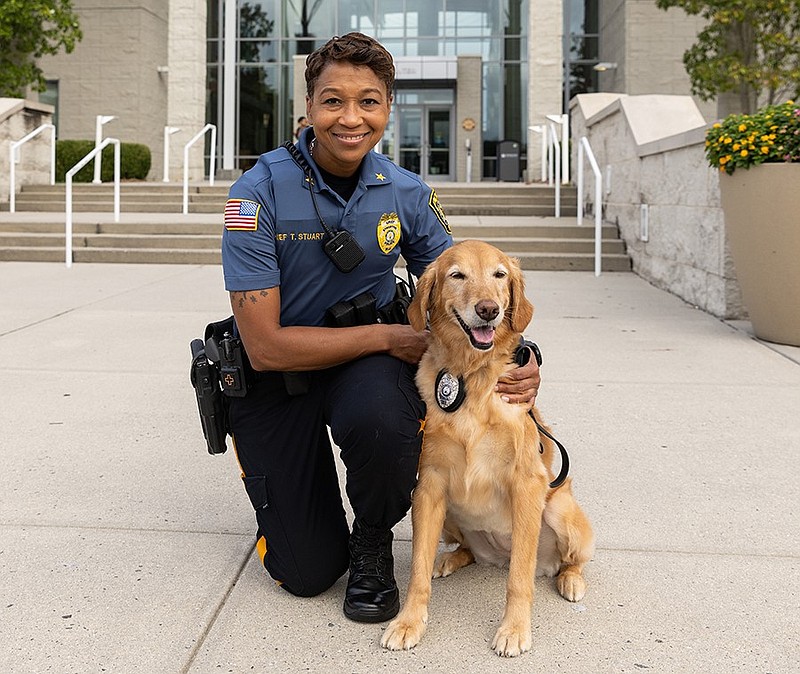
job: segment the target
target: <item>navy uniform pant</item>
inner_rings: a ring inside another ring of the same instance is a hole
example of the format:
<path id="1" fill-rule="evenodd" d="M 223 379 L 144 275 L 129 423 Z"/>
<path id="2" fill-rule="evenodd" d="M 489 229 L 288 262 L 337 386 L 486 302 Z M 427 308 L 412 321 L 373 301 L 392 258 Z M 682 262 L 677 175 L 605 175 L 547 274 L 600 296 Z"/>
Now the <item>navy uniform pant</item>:
<path id="1" fill-rule="evenodd" d="M 373 355 L 330 369 L 309 373 L 309 393 L 291 397 L 286 391 L 281 372 L 262 373 L 244 398 L 229 398 L 231 429 L 246 491 L 255 510 L 258 528 L 257 549 L 267 571 L 284 588 L 295 595 L 312 596 L 327 590 L 347 569 L 349 533 L 328 428 L 346 469 L 346 492 L 355 516 L 369 526 L 389 529 L 402 519 L 410 507 L 411 493 L 415 487 L 425 408 L 414 383 L 415 368 L 388 355 Z"/>

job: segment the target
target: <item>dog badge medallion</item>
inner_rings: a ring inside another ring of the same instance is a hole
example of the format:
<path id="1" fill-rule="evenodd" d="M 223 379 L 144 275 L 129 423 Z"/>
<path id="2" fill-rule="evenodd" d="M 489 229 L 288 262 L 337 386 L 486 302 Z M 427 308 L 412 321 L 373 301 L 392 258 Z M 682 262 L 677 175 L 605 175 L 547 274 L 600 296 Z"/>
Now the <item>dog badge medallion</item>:
<path id="1" fill-rule="evenodd" d="M 380 218 L 377 228 L 377 236 L 378 244 L 382 252 L 388 255 L 395 247 L 399 243 L 401 235 L 401 224 L 397 213 L 392 212 L 390 213 L 384 213 Z"/>
<path id="2" fill-rule="evenodd" d="M 448 372 L 442 370 L 437 374 L 436 383 L 435 396 L 437 403 L 442 410 L 446 412 L 454 412 L 460 407 L 464 400 L 465 396 L 464 382 L 462 377 L 457 378 Z"/>

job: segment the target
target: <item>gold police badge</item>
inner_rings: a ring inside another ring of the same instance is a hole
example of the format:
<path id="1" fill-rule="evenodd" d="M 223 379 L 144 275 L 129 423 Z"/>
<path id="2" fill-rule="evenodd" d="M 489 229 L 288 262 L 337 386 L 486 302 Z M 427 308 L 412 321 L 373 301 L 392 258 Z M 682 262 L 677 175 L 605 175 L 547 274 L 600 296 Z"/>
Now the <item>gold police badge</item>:
<path id="1" fill-rule="evenodd" d="M 401 237 L 401 224 L 397 213 L 393 212 L 389 213 L 384 213 L 380 218 L 377 228 L 377 238 L 379 247 L 384 254 L 389 254 L 399 242 Z"/>

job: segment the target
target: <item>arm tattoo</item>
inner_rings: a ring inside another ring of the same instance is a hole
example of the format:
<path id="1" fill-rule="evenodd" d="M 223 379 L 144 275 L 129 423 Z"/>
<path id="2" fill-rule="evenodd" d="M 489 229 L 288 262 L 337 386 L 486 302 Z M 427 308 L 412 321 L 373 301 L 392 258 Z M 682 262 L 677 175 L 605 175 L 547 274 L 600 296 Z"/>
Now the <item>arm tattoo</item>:
<path id="1" fill-rule="evenodd" d="M 247 303 L 256 304 L 260 298 L 268 297 L 268 290 L 263 289 L 256 291 L 234 291 L 230 293 L 232 304 L 236 303 L 240 309 Z"/>

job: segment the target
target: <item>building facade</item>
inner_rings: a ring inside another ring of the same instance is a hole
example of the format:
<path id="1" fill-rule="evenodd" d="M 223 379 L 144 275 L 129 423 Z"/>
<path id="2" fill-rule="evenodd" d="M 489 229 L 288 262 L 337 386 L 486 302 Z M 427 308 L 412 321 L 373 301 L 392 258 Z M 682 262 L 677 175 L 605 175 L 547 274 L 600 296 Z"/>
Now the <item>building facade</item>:
<path id="1" fill-rule="evenodd" d="M 537 131 L 550 116 L 566 112 L 572 95 L 603 89 L 643 94 L 650 84 L 661 93 L 689 93 L 687 76 L 652 79 L 652 63 L 668 61 L 673 72 L 680 68 L 679 42 L 661 41 L 655 49 L 642 21 L 618 20 L 647 7 L 657 13 L 651 0 L 103 0 L 73 0 L 85 36 L 73 52 L 41 59 L 50 88 L 40 99 L 56 106 L 59 138 L 94 138 L 97 115 L 115 117 L 103 127 L 104 135 L 149 145 L 153 156 L 150 179 L 161 179 L 164 154 L 169 153 L 167 178 L 180 179 L 186 145 L 211 123 L 216 129 L 215 170 L 226 178 L 250 167 L 260 154 L 291 138 L 298 117 L 305 112 L 304 57 L 334 35 L 357 30 L 378 38 L 396 58 L 397 82 L 389 128 L 378 150 L 431 181 L 493 180 L 497 175 L 497 148 L 500 141 L 515 141 L 521 149 L 520 178 L 539 176 L 542 134 Z M 192 180 L 208 174 L 211 134 L 205 133 L 188 152 Z M 651 18 L 663 25 L 655 33 L 696 30 L 685 14 L 659 12 Z M 595 67 L 602 58 L 618 62 L 612 73 L 598 73 Z"/>

